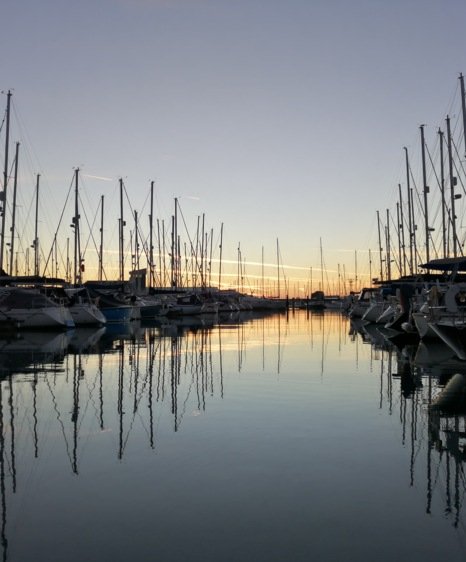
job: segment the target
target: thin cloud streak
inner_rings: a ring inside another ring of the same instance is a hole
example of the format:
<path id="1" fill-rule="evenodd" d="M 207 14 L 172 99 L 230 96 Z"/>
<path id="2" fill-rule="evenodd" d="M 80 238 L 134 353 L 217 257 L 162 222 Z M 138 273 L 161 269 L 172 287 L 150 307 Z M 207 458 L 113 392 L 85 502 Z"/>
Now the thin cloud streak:
<path id="1" fill-rule="evenodd" d="M 104 181 L 114 181 L 114 179 L 112 178 L 87 174 L 83 174 L 83 177 L 87 178 L 96 179 Z"/>

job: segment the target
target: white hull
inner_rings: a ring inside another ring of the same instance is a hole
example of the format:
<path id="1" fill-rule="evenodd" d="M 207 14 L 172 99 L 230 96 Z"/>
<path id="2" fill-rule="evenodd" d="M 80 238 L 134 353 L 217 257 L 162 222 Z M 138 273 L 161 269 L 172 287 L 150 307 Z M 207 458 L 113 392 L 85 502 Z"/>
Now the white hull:
<path id="1" fill-rule="evenodd" d="M 382 314 L 387 307 L 385 303 L 381 302 L 377 303 L 374 303 L 367 309 L 362 318 L 369 322 L 376 322 L 377 320 Z"/>
<path id="2" fill-rule="evenodd" d="M 6 310 L 0 307 L 1 315 L 12 319 L 19 324 L 19 327 L 27 329 L 44 328 L 66 329 L 74 327 L 74 322 L 68 309 L 63 306 L 53 306 L 41 308 L 33 309 L 28 308 L 24 309 L 19 308 Z"/>
<path id="3" fill-rule="evenodd" d="M 437 335 L 430 325 L 427 318 L 425 314 L 421 312 L 412 313 L 412 318 L 421 339 L 438 339 Z"/>
<path id="4" fill-rule="evenodd" d="M 96 305 L 92 304 L 83 303 L 79 303 L 69 307 L 69 308 L 73 321 L 76 326 L 94 325 L 104 325 L 106 322 L 106 318 Z"/>

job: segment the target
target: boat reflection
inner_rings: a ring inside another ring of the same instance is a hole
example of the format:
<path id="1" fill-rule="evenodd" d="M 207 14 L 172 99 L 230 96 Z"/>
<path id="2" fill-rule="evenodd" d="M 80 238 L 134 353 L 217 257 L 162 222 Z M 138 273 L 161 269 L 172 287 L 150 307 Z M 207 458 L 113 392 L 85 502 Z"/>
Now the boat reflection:
<path id="1" fill-rule="evenodd" d="M 362 324 L 351 324 L 352 334 L 367 343 L 368 339 L 373 346 L 383 349 L 380 364 L 380 397 L 379 408 L 384 409 L 387 405 L 390 416 L 394 414 L 396 403 L 401 426 L 401 440 L 403 447 L 408 446 L 410 451 L 409 464 L 410 486 L 414 487 L 421 482 L 426 482 L 426 497 L 425 510 L 427 514 L 433 513 L 434 505 L 443 504 L 443 512 L 455 528 L 463 525 L 461 518 L 465 491 L 464 473 L 466 458 L 466 361 L 461 361 L 449 347 L 439 342 L 421 342 L 413 344 L 407 339 L 401 345 L 387 337 L 383 344 L 379 336 Z M 439 475 L 444 475 L 444 482 Z"/>
<path id="2" fill-rule="evenodd" d="M 82 327 L 69 332 L 68 337 L 69 341 L 67 351 L 69 353 L 88 353 L 96 349 L 100 340 L 106 332 L 107 328 L 105 327 L 96 328 L 88 327 Z"/>
<path id="3" fill-rule="evenodd" d="M 51 365 L 60 363 L 63 359 L 66 353 L 68 347 L 70 334 L 66 332 L 32 331 L 23 331 L 12 334 L 10 337 L 0 339 L 0 377 L 18 372 L 34 372 L 39 369 L 44 369 L 46 364 Z"/>

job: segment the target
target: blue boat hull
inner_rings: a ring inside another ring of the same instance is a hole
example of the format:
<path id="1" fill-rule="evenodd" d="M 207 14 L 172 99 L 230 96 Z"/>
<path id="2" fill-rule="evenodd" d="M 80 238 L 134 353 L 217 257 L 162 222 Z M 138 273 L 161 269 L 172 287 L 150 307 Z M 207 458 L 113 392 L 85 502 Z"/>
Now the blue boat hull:
<path id="1" fill-rule="evenodd" d="M 131 320 L 132 308 L 131 306 L 123 306 L 121 307 L 104 307 L 100 309 L 104 315 L 106 319 L 107 323 L 119 323 L 128 322 Z"/>

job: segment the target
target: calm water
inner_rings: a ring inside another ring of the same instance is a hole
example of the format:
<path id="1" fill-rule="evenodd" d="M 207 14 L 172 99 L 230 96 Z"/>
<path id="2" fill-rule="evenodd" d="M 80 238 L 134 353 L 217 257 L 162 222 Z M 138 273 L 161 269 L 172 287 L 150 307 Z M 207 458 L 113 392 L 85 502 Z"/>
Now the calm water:
<path id="1" fill-rule="evenodd" d="M 464 561 L 466 555 L 465 460 L 465 416 L 429 414 L 429 407 L 450 375 L 465 369 L 444 347 L 390 347 L 377 333 L 357 332 L 345 317 L 331 313 L 309 315 L 301 313 L 229 320 L 215 326 L 159 326 L 75 332 L 71 334 L 28 334 L 14 341 L 0 340 L 1 398 L 0 465 L 2 510 L 1 547 L 4 560 L 13 561 L 231 561 L 418 561 Z"/>

